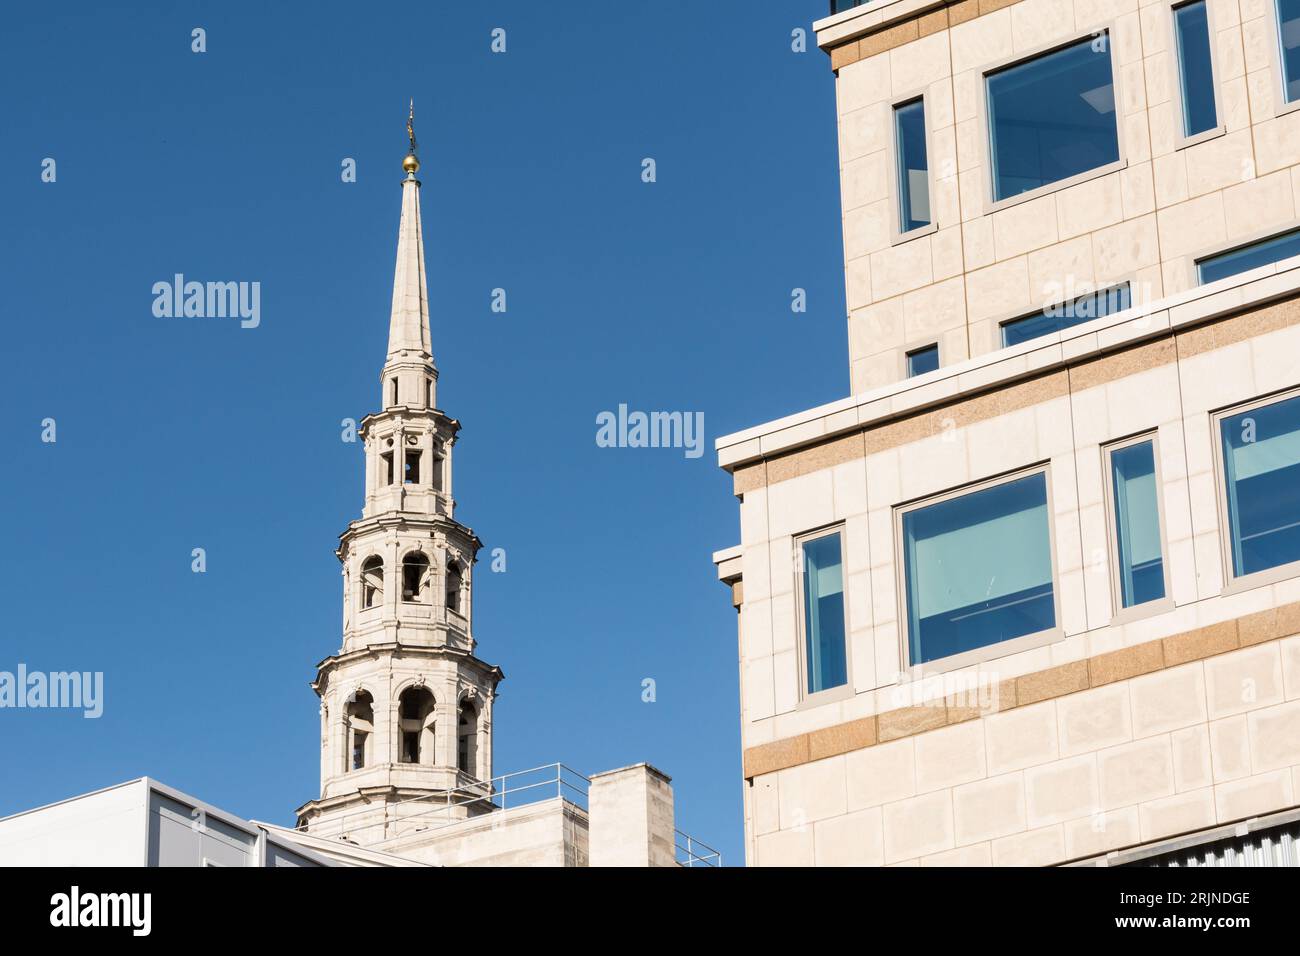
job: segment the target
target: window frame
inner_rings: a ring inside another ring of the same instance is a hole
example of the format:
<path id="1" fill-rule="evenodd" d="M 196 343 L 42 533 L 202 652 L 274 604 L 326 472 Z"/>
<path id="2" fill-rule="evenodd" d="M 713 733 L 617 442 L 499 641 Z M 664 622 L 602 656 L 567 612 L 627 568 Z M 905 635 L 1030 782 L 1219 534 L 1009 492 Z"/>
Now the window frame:
<path id="1" fill-rule="evenodd" d="M 1073 290 L 1071 295 L 1065 298 L 1053 298 L 1046 300 L 1037 308 L 1016 311 L 993 319 L 996 330 L 996 341 L 995 350 L 1020 348 L 1034 343 L 1045 344 L 1051 337 L 1075 332 L 1092 322 L 1115 318 L 1140 306 L 1134 299 L 1134 289 L 1137 277 L 1133 274 L 1125 274 L 1099 283 L 1094 281 L 1092 290 L 1084 292 Z M 1068 307 L 1082 298 L 1108 292 L 1127 285 L 1129 294 L 1129 307 L 1125 309 L 1090 318 L 1073 326 L 1047 333 L 1010 345 L 1005 345 L 1004 327 L 1019 321 L 1032 318 L 1050 309 Z"/>
<path id="2" fill-rule="evenodd" d="M 1158 429 L 1153 429 L 1101 445 L 1101 454 L 1108 549 L 1108 561 L 1111 592 L 1112 626 L 1173 610 L 1172 586 Z M 1152 444 L 1157 509 L 1158 531 L 1160 540 L 1164 593 L 1162 598 L 1124 608 L 1120 576 L 1119 539 L 1112 465 L 1112 453 L 1148 442 Z"/>
<path id="3" fill-rule="evenodd" d="M 1061 614 L 1061 594 L 1051 462 L 1045 461 L 976 481 L 949 490 L 897 505 L 893 508 L 894 568 L 900 673 L 900 682 L 980 664 L 1062 641 L 1065 637 Z M 910 644 L 903 520 L 907 513 L 1034 475 L 1044 474 L 1047 524 L 1055 625 L 1050 628 L 921 663 L 911 662 Z"/>
<path id="4" fill-rule="evenodd" d="M 1124 169 L 1128 164 L 1123 125 L 1120 114 L 1124 88 L 1121 73 L 1115 62 L 1113 32 L 1117 21 L 1112 18 L 1085 30 L 1075 30 L 1065 39 L 1054 40 L 1027 51 L 1019 52 L 975 69 L 980 89 L 977 100 L 982 166 L 983 214 L 988 215 L 1021 203 L 1031 201 Z M 988 79 L 990 75 L 1052 54 L 1101 34 L 1106 35 L 1111 68 L 1115 107 L 1116 138 L 1118 157 L 1114 161 L 1043 186 L 1001 199 L 995 199 L 993 176 L 993 136 L 989 122 Z"/>
<path id="5" fill-rule="evenodd" d="M 1299 259 L 1300 256 L 1293 256 L 1205 283 L 1200 281 L 1200 264 L 1205 260 L 1245 249 L 1249 247 L 1289 233 L 1300 231 L 1300 217 L 1250 233 L 1245 237 L 1213 245 L 1185 257 L 1190 274 L 1192 289 L 1202 289 L 1217 283 L 1238 283 L 1266 277 L 1277 273 L 1279 264 Z"/>
<path id="6" fill-rule="evenodd" d="M 1236 575 L 1232 558 L 1232 530 L 1229 518 L 1227 479 L 1221 425 L 1223 420 L 1249 411 L 1300 397 L 1300 387 L 1292 387 L 1219 409 L 1210 413 L 1211 438 L 1214 451 L 1214 473 L 1217 516 L 1219 524 L 1220 554 L 1223 570 L 1223 586 L 1219 595 L 1225 596 L 1260 587 L 1270 586 L 1278 582 L 1300 577 L 1300 560 L 1243 575 Z"/>
<path id="7" fill-rule="evenodd" d="M 1278 14 L 1277 0 L 1264 0 L 1265 16 L 1270 28 L 1270 60 L 1272 76 L 1272 91 L 1274 98 L 1274 107 L 1273 116 L 1276 118 L 1300 109 L 1300 96 L 1288 102 L 1286 98 L 1286 82 L 1281 53 L 1281 22 Z"/>
<path id="8" fill-rule="evenodd" d="M 911 346 L 903 347 L 903 361 L 902 376 L 905 381 L 920 377 L 930 372 L 912 374 L 910 364 L 911 356 L 933 349 L 935 353 L 937 363 L 936 368 L 929 371 L 939 371 L 942 367 L 942 354 L 939 341 L 934 340 L 928 340 Z"/>
<path id="9" fill-rule="evenodd" d="M 794 575 L 794 613 L 796 628 L 796 647 L 798 690 L 796 710 L 812 707 L 852 697 L 857 693 L 854 686 L 847 563 L 846 522 L 840 521 L 792 536 L 792 571 Z M 805 602 L 805 582 L 803 545 L 807 542 L 833 535 L 839 535 L 841 571 L 843 590 L 845 681 L 842 685 L 811 693 L 807 692 L 807 636 L 804 610 Z"/>
<path id="10" fill-rule="evenodd" d="M 888 105 L 889 113 L 888 158 L 891 187 L 888 191 L 891 217 L 890 237 L 891 245 L 896 245 L 933 234 L 939 229 L 935 208 L 934 141 L 933 127 L 930 121 L 927 87 L 891 99 Z M 904 232 L 901 228 L 900 161 L 897 139 L 897 108 L 919 101 L 922 105 L 927 157 L 927 188 L 931 217 L 930 223 Z"/>
<path id="11" fill-rule="evenodd" d="M 1221 74 L 1218 58 L 1215 26 L 1211 0 L 1203 0 L 1206 7 L 1207 29 L 1210 53 L 1211 83 L 1214 99 L 1216 126 L 1191 136 L 1185 134 L 1182 72 L 1177 25 L 1174 13 L 1180 8 L 1192 5 L 1201 0 L 1168 0 L 1163 9 L 1166 22 L 1166 35 L 1169 40 L 1169 57 L 1172 73 L 1172 92 L 1171 101 L 1174 107 L 1177 133 L 1174 150 L 1180 150 L 1224 135 L 1227 130 L 1219 81 Z"/>

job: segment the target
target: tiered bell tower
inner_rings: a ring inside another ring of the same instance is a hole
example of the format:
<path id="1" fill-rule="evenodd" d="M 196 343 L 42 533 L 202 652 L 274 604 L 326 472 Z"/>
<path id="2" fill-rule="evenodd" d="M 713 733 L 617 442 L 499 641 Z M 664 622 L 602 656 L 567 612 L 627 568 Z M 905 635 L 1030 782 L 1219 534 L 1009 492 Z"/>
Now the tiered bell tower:
<path id="1" fill-rule="evenodd" d="M 481 543 L 471 530 L 454 519 L 451 452 L 461 425 L 437 408 L 420 211 L 418 169 L 412 112 L 408 125 L 410 150 L 403 162 L 402 203 L 387 356 L 380 376 L 382 411 L 365 417 L 360 426 L 366 457 L 365 500 L 361 518 L 352 522 L 340 538 L 343 587 L 343 646 L 319 664 L 313 687 L 321 701 L 321 796 L 298 809 L 299 828 L 368 846 L 410 831 L 492 810 L 485 797 L 492 774 L 491 720 L 495 690 L 503 672 L 476 657 L 473 633 L 473 565 Z"/>

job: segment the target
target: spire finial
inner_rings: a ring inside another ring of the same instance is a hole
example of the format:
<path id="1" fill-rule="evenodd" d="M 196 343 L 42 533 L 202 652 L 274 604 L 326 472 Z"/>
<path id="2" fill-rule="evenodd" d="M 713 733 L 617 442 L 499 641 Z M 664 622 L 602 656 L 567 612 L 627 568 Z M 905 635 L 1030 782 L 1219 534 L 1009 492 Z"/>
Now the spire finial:
<path id="1" fill-rule="evenodd" d="M 414 117 L 413 98 L 411 98 L 408 116 L 407 129 L 410 146 L 408 154 L 403 161 L 403 168 L 408 174 L 408 178 L 413 178 L 420 165 L 417 155 L 417 144 L 413 127 Z"/>

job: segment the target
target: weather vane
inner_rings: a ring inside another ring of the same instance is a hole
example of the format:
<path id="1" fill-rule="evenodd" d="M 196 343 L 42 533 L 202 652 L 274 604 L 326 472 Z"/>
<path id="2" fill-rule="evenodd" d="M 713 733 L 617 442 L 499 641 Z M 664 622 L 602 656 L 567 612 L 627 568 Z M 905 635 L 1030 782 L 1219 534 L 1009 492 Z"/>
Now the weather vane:
<path id="1" fill-rule="evenodd" d="M 416 154 L 417 146 L 414 130 L 414 110 L 412 97 L 408 116 L 407 129 L 410 146 L 410 150 L 403 162 L 403 167 L 408 174 L 408 178 L 413 179 L 420 166 L 418 158 Z"/>

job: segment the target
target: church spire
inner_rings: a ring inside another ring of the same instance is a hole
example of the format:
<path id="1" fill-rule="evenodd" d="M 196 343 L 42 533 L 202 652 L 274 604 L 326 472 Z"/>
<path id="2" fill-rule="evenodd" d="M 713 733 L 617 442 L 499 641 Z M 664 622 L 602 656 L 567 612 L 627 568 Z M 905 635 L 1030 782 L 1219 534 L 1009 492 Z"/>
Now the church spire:
<path id="1" fill-rule="evenodd" d="M 400 364 L 423 363 L 432 366 L 430 326 L 419 196 L 420 182 L 415 177 L 420 165 L 416 152 L 417 147 L 413 124 L 413 99 L 407 125 L 410 149 L 402 164 L 406 174 L 402 184 L 402 206 L 397 251 L 388 348 L 385 370 Z"/>
<path id="2" fill-rule="evenodd" d="M 343 640 L 339 651 L 319 664 L 313 686 L 321 700 L 321 796 L 299 808 L 299 822 L 315 835 L 369 845 L 431 826 L 427 812 L 411 814 L 413 800 L 438 809 L 440 823 L 497 809 L 485 796 L 492 780 L 492 708 L 502 671 L 476 657 L 473 630 L 474 565 L 482 543 L 456 516 L 452 492 L 453 450 L 461 424 L 437 408 L 437 372 L 430 353 L 430 327 L 419 202 L 418 162 L 412 114 L 407 116 L 410 150 L 403 162 L 402 204 L 388 353 L 383 369 L 381 410 L 362 418 L 358 431 L 365 450 L 365 500 L 361 515 L 340 536 L 337 552 L 343 571 Z"/>

